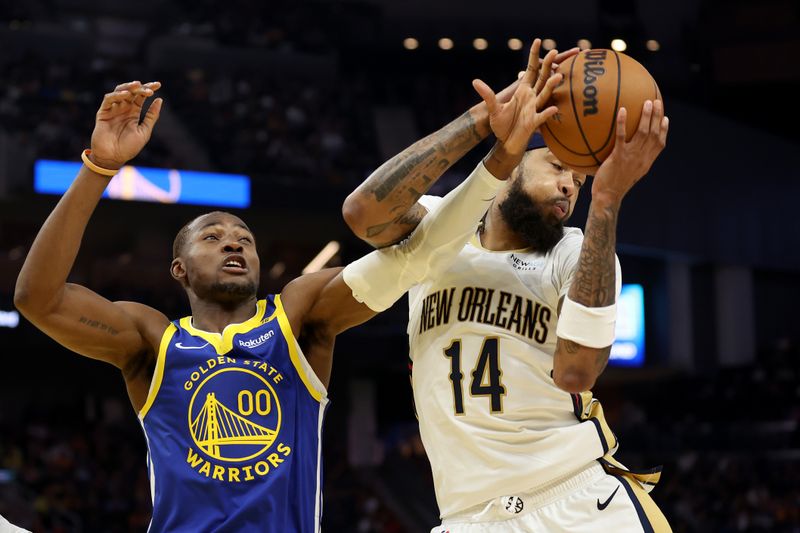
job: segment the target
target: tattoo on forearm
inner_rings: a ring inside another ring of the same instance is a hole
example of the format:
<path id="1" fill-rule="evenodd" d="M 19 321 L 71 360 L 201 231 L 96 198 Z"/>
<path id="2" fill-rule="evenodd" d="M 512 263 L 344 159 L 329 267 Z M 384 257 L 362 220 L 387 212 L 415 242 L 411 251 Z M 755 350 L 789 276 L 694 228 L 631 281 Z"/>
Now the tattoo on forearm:
<path id="1" fill-rule="evenodd" d="M 377 202 L 383 202 L 390 196 L 395 196 L 398 201 L 408 207 L 418 200 L 413 196 L 424 194 L 430 187 L 451 165 L 482 140 L 483 136 L 478 131 L 471 113 L 467 112 L 460 117 L 435 133 L 428 136 L 414 144 L 403 154 L 388 161 L 382 168 L 375 172 L 365 184 L 365 191 L 374 194 Z"/>
<path id="2" fill-rule="evenodd" d="M 390 226 L 394 224 L 394 219 L 386 222 L 368 227 L 366 231 L 366 237 L 371 238 L 381 234 L 384 231 Z"/>
<path id="3" fill-rule="evenodd" d="M 586 232 L 581 250 L 576 273 L 569 295 L 572 300 L 590 307 L 601 307 L 613 304 L 615 299 L 616 287 L 615 249 L 618 208 L 605 208 L 598 211 L 590 209 L 589 215 L 586 226 Z"/>
<path id="4" fill-rule="evenodd" d="M 109 333 L 111 335 L 115 335 L 119 334 L 119 331 L 108 325 L 100 321 L 87 318 L 87 317 L 82 316 L 78 319 L 80 323 L 92 328 Z"/>
<path id="5" fill-rule="evenodd" d="M 579 352 L 581 346 L 577 343 L 573 341 L 566 339 L 558 339 L 563 343 L 563 347 L 566 353 L 573 355 Z"/>
<path id="6" fill-rule="evenodd" d="M 417 177 L 414 172 L 417 167 L 421 165 L 426 166 L 430 164 L 429 160 L 436 155 L 435 147 L 431 147 L 420 153 L 415 153 L 404 159 L 400 159 L 394 164 L 385 169 L 385 174 L 382 172 L 382 178 L 372 191 L 375 195 L 378 202 L 382 202 L 403 183 L 407 180 L 412 180 Z M 423 175 L 423 184 L 426 185 L 432 181 L 428 176 Z"/>

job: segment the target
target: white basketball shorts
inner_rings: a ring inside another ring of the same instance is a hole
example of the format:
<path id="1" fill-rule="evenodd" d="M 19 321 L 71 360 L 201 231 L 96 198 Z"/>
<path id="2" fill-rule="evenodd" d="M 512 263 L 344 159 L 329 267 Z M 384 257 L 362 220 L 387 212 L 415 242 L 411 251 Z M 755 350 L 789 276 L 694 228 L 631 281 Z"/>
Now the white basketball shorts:
<path id="1" fill-rule="evenodd" d="M 638 482 L 627 477 L 607 474 L 600 464 L 595 464 L 566 479 L 537 490 L 500 497 L 466 510 L 444 520 L 442 524 L 432 529 L 430 533 L 548 533 L 553 532 L 598 533 L 653 533 L 672 532 L 662 512 Z"/>

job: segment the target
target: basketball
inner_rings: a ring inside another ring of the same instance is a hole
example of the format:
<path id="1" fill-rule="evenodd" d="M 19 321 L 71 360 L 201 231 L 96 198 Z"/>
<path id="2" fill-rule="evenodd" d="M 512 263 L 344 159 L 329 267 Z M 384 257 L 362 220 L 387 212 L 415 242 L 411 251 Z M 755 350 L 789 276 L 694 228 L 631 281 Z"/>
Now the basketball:
<path id="1" fill-rule="evenodd" d="M 659 88 L 652 76 L 640 63 L 625 54 L 606 49 L 590 49 L 573 56 L 560 66 L 558 71 L 564 75 L 563 81 L 554 91 L 550 105 L 556 105 L 560 110 L 543 125 L 541 133 L 550 150 L 564 164 L 581 173 L 594 174 L 602 162 L 610 155 L 615 143 L 616 116 L 620 106 L 627 109 L 626 128 L 626 140 L 630 140 L 638 126 L 643 105 L 646 100 L 662 99 Z"/>

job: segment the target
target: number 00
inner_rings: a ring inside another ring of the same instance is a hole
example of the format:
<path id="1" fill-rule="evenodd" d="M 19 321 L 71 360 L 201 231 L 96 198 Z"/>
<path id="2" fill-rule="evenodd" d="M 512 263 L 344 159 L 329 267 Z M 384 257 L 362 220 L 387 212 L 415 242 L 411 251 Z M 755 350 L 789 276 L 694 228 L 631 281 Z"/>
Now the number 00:
<path id="1" fill-rule="evenodd" d="M 252 414 L 254 410 L 260 415 L 264 416 L 269 414 L 271 410 L 271 399 L 268 391 L 264 389 L 260 389 L 255 394 L 255 401 L 251 391 L 247 390 L 240 391 L 238 398 L 238 407 L 239 413 L 245 416 Z"/>

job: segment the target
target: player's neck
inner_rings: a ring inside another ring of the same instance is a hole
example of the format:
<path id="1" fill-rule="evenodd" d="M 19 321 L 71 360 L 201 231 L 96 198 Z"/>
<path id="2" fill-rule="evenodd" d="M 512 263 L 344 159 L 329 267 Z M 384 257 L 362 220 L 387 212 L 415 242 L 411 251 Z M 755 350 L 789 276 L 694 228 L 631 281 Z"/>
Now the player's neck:
<path id="1" fill-rule="evenodd" d="M 479 235 L 481 245 L 486 249 L 493 251 L 503 251 L 524 249 L 529 247 L 525 240 L 510 228 L 503 218 L 499 210 L 497 202 L 494 202 L 488 211 L 483 222 L 483 228 Z"/>
<path id="2" fill-rule="evenodd" d="M 222 333 L 225 327 L 231 324 L 236 324 L 244 322 L 253 317 L 257 308 L 256 304 L 257 300 L 255 296 L 234 304 L 228 304 L 202 300 L 190 294 L 190 304 L 192 312 L 192 326 L 200 330 L 209 332 Z"/>

